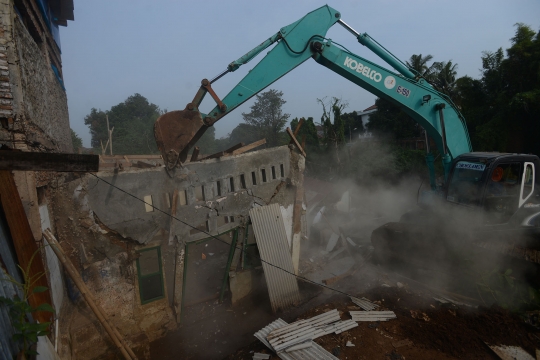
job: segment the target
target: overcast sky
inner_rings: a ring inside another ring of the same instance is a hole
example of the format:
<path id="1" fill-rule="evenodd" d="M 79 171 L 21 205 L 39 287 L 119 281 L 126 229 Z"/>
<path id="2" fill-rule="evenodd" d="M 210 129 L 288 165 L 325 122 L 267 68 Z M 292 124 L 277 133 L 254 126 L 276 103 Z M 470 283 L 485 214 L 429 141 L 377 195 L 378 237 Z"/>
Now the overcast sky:
<path id="1" fill-rule="evenodd" d="M 90 146 L 90 135 L 83 118 L 94 108 L 107 110 L 135 93 L 139 93 L 161 108 L 171 110 L 184 109 L 194 96 L 203 78 L 212 78 L 227 68 L 227 64 L 243 55 L 283 27 L 297 20 L 325 3 L 305 0 L 241 1 L 191 1 L 105 0 L 75 1 L 75 21 L 70 21 L 67 28 L 61 28 L 63 72 L 67 92 L 71 127 L 82 137 L 85 146 Z M 537 32 L 540 28 L 540 0 L 435 0 L 387 0 L 365 1 L 336 0 L 327 4 L 342 13 L 342 19 L 359 32 L 366 32 L 404 61 L 414 54 L 432 54 L 436 61 L 452 61 L 458 64 L 458 76 L 479 77 L 482 51 L 508 48 L 517 22 L 528 24 Z M 284 109 L 292 117 L 313 117 L 318 120 L 323 110 L 315 99 L 336 96 L 349 103 L 347 111 L 362 110 L 374 104 L 375 96 L 310 59 L 269 87 L 283 91 L 286 102 Z M 355 38 L 339 25 L 335 25 L 326 35 L 358 55 L 389 68 L 386 64 L 357 42 Z M 265 52 L 256 59 L 212 85 L 222 99 L 263 56 Z M 241 112 L 249 112 L 253 98 L 215 124 L 217 137 L 226 136 L 242 119 Z M 208 95 L 200 109 L 206 113 L 215 105 Z"/>

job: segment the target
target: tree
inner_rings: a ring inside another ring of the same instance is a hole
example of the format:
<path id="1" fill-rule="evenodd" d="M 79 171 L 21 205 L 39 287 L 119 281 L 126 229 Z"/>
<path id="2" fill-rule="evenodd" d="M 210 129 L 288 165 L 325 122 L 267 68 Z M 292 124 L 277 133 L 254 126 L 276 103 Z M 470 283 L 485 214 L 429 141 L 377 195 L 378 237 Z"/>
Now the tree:
<path id="1" fill-rule="evenodd" d="M 282 106 L 287 102 L 282 99 L 283 92 L 271 89 L 267 91 L 256 95 L 256 101 L 251 107 L 250 113 L 241 113 L 246 124 L 251 126 L 257 139 L 265 138 L 269 147 L 281 145 L 284 141 L 283 129 L 291 114 L 283 113 Z"/>
<path id="2" fill-rule="evenodd" d="M 434 56 L 430 55 L 422 56 L 422 54 L 413 54 L 410 58 L 406 63 L 410 68 L 414 70 L 417 74 L 423 77 L 430 82 L 432 80 L 435 69 L 432 65 L 428 67 L 428 62 L 432 60 Z"/>
<path id="3" fill-rule="evenodd" d="M 342 118 L 342 112 L 348 105 L 348 103 L 344 102 L 339 98 L 333 97 L 329 102 L 325 102 L 325 99 L 316 99 L 323 106 L 323 113 L 321 117 L 321 123 L 324 132 L 323 143 L 328 149 L 333 149 L 334 151 L 336 164 L 341 167 L 340 152 L 340 148 L 345 142 L 345 137 L 344 122 Z"/>
<path id="4" fill-rule="evenodd" d="M 343 120 L 344 124 L 344 133 L 347 143 L 356 137 L 355 136 L 364 132 L 365 131 L 361 116 L 356 113 L 358 112 L 354 111 L 350 113 L 343 113 L 341 116 Z"/>
<path id="5" fill-rule="evenodd" d="M 540 154 L 540 143 L 537 138 L 540 130 L 540 33 L 536 33 L 526 25 L 517 23 L 515 34 L 511 39 L 512 45 L 506 52 L 507 58 L 501 48 L 494 52 L 485 51 L 482 56 L 482 75 L 480 79 L 474 79 L 467 77 L 461 78 L 456 82 L 457 86 L 458 103 L 466 119 L 474 148 L 478 150 L 492 151 L 522 152 Z"/>
<path id="6" fill-rule="evenodd" d="M 309 118 L 305 119 L 297 135 L 297 138 L 301 143 L 305 137 L 305 143 L 307 152 L 317 151 L 319 148 L 319 138 L 317 133 L 317 129 L 312 117 L 307 117 Z M 291 128 L 294 132 L 297 126 L 298 126 L 299 120 L 298 118 L 294 118 L 291 122 Z"/>
<path id="7" fill-rule="evenodd" d="M 457 64 L 453 64 L 451 60 L 447 62 L 435 62 L 432 67 L 434 69 L 431 75 L 431 82 L 435 89 L 440 92 L 445 94 L 453 100 L 456 96 L 456 88 Z"/>
<path id="8" fill-rule="evenodd" d="M 74 152 L 77 152 L 79 148 L 83 146 L 83 144 L 82 140 L 73 129 L 69 129 L 71 130 L 71 136 L 73 147 Z"/>
<path id="9" fill-rule="evenodd" d="M 386 135 L 395 140 L 417 137 L 422 134 L 422 129 L 417 122 L 404 112 L 402 111 L 400 107 L 386 100 L 377 97 L 375 103 L 377 106 L 377 111 L 371 114 L 370 113 L 369 121 L 366 125 L 368 131 L 377 135 Z"/>
<path id="10" fill-rule="evenodd" d="M 91 138 L 91 146 L 101 151 L 101 143 L 104 147 L 108 138 L 106 120 L 106 116 L 108 116 L 110 129 L 114 127 L 113 138 L 113 153 L 118 154 L 151 154 L 158 153 L 157 146 L 154 139 L 153 132 L 153 127 L 156 120 L 162 113 L 157 105 L 151 103 L 143 96 L 137 93 L 127 98 L 124 102 L 114 105 L 110 110 L 106 111 L 99 110 L 92 108 L 90 114 L 85 117 L 85 124 L 90 127 Z"/>

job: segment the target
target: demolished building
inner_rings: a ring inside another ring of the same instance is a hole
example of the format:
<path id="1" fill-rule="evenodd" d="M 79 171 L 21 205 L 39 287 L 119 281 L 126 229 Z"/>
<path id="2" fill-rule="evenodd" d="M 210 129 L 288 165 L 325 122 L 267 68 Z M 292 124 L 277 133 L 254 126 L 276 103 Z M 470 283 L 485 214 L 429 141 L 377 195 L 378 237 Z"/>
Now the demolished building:
<path id="1" fill-rule="evenodd" d="M 251 291 L 251 272 L 261 264 L 249 212 L 255 208 L 277 203 L 287 238 L 285 242 L 291 263 L 297 268 L 299 253 L 290 255 L 294 246 L 293 232 L 294 206 L 304 167 L 304 159 L 293 147 L 282 146 L 242 154 L 185 163 L 170 178 L 162 166 L 147 168 L 106 168 L 100 172 L 79 177 L 68 176 L 53 192 L 56 235 L 62 247 L 105 312 L 137 353 L 148 356 L 148 344 L 182 323 L 183 308 L 191 304 L 231 296 L 233 303 Z M 67 293 L 70 298 L 59 317 L 60 323 L 59 352 L 62 358 L 99 358 L 112 349 L 113 345 L 95 318 L 88 313 L 76 289 L 68 282 Z"/>

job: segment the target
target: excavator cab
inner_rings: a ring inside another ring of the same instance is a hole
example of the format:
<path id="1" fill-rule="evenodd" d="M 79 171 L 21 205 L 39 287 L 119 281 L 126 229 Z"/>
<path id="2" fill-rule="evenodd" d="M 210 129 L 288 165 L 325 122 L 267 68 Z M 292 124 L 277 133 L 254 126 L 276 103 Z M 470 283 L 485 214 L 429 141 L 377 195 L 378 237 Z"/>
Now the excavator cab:
<path id="1" fill-rule="evenodd" d="M 442 192 L 445 201 L 435 201 L 404 214 L 398 222 L 387 223 L 373 231 L 371 241 L 375 249 L 375 257 L 380 262 L 388 264 L 407 263 L 434 268 L 447 264 L 450 270 L 453 265 L 451 260 L 464 251 L 481 248 L 484 259 L 494 259 L 502 255 L 505 260 L 512 263 L 509 268 L 527 268 L 526 272 L 532 274 L 532 278 L 538 274 L 540 254 L 540 160 L 537 156 L 521 154 L 471 152 L 458 156 L 452 163 L 447 182 Z M 494 252 L 495 257 L 487 256 Z"/>
<path id="2" fill-rule="evenodd" d="M 538 157 L 532 155 L 516 154 L 486 153 L 473 152 L 461 155 L 455 159 L 446 189 L 446 200 L 451 204 L 478 208 L 483 214 L 483 225 L 490 225 L 507 224 L 511 219 L 515 222 L 530 212 L 526 209 L 540 207 L 539 180 L 538 172 L 540 166 Z"/>

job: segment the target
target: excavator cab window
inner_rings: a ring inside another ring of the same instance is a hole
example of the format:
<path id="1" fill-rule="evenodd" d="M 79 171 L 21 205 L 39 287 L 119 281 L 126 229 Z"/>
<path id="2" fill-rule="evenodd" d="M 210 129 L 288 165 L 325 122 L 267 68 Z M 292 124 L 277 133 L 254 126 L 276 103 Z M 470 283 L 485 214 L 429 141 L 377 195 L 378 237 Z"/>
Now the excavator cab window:
<path id="1" fill-rule="evenodd" d="M 518 162 L 497 164 L 493 169 L 487 182 L 484 200 L 484 205 L 486 212 L 486 224 L 499 224 L 506 223 L 515 212 L 519 206 L 519 202 L 522 179 L 522 164 Z"/>
<path id="2" fill-rule="evenodd" d="M 485 163 L 465 161 L 458 161 L 455 166 L 451 179 L 448 186 L 447 199 L 448 201 L 465 205 L 469 205 L 473 206 L 480 205 L 482 196 L 484 182 L 483 180 L 486 167 Z"/>

